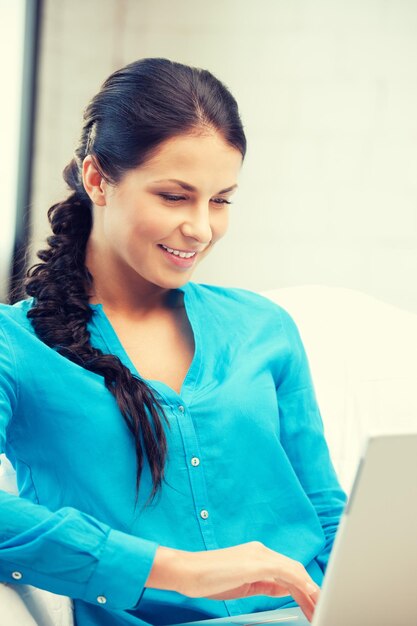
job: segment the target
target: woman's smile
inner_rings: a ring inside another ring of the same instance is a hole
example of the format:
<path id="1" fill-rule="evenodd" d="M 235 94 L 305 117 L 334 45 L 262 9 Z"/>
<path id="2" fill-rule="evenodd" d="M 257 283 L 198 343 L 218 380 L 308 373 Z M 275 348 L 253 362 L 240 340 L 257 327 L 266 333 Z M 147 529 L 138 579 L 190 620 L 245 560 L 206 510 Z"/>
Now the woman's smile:
<path id="1" fill-rule="evenodd" d="M 180 252 L 172 249 L 168 249 L 161 244 L 158 245 L 165 258 L 174 266 L 178 268 L 183 268 L 187 269 L 193 266 L 197 256 L 197 252 L 191 253 Z"/>

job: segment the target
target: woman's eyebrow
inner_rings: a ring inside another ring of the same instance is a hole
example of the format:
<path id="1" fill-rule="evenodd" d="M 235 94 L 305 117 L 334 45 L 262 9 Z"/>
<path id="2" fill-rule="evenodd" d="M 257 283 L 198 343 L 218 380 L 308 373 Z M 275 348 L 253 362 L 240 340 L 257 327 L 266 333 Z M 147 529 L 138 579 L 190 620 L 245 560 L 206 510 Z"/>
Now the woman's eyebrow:
<path id="1" fill-rule="evenodd" d="M 176 179 L 167 179 L 163 180 L 153 181 L 153 184 L 165 182 L 171 182 L 176 183 L 181 186 L 185 190 L 193 192 L 197 191 L 197 189 L 193 186 L 183 181 Z M 231 186 L 218 192 L 218 194 L 221 194 L 229 192 L 238 187 L 238 186 L 239 185 L 235 184 Z"/>

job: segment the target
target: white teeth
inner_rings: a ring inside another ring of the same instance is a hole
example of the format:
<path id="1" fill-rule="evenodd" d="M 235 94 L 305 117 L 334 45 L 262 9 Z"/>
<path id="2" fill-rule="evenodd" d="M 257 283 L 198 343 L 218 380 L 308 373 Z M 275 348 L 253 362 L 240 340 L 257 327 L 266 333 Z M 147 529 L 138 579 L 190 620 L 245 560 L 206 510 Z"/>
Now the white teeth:
<path id="1" fill-rule="evenodd" d="M 182 252 L 178 250 L 175 250 L 161 244 L 162 247 L 172 254 L 176 256 L 178 256 L 182 258 L 190 258 L 192 257 L 197 253 L 193 252 L 188 253 L 186 252 Z"/>

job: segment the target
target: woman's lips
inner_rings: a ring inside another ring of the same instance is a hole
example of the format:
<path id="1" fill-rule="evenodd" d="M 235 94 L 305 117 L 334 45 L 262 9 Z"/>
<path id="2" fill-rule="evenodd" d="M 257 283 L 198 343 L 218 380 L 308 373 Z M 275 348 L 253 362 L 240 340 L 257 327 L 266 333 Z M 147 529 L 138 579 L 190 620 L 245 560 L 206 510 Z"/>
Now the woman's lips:
<path id="1" fill-rule="evenodd" d="M 158 246 L 164 255 L 171 263 L 177 267 L 187 268 L 191 267 L 194 263 L 198 253 L 196 252 L 193 257 L 186 258 L 182 258 L 169 252 L 159 243 Z"/>

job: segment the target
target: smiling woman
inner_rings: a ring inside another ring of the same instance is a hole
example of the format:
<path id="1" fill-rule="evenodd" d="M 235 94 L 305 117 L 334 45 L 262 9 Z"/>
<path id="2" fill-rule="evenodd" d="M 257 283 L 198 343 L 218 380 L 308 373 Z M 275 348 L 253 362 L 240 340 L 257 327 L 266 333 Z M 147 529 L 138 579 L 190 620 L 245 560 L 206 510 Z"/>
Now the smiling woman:
<path id="1" fill-rule="evenodd" d="M 192 273 L 228 230 L 228 210 L 246 151 L 246 141 L 236 102 L 226 87 L 209 72 L 164 59 L 141 59 L 112 74 L 86 108 L 80 142 L 64 173 L 71 194 L 48 210 L 52 233 L 25 281 L 28 299 L 0 309 L 0 452 L 5 451 L 17 470 L 20 497 L 0 492 L 0 575 L 5 582 L 22 582 L 73 597 L 77 626 L 154 625 L 279 608 L 297 603 L 311 619 L 345 500 L 331 462 L 301 340 L 292 318 L 276 304 L 250 291 L 192 283 Z"/>
<path id="2" fill-rule="evenodd" d="M 164 141 L 154 155 L 147 160 L 146 167 L 138 166 L 128 171 L 116 186 L 104 180 L 92 154 L 83 161 L 83 184 L 93 204 L 93 226 L 87 249 L 87 265 L 94 277 L 94 299 L 101 302 L 117 301 L 117 306 L 138 310 L 147 305 L 144 295 L 150 284 L 172 289 L 190 278 L 191 272 L 207 255 L 218 240 L 226 233 L 228 222 L 228 199 L 235 187 L 242 161 L 242 152 L 225 141 L 223 133 L 214 129 L 192 130 Z M 187 190 L 186 194 L 175 193 L 178 189 Z"/>

